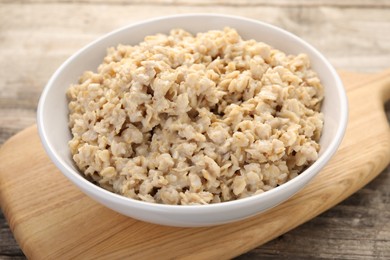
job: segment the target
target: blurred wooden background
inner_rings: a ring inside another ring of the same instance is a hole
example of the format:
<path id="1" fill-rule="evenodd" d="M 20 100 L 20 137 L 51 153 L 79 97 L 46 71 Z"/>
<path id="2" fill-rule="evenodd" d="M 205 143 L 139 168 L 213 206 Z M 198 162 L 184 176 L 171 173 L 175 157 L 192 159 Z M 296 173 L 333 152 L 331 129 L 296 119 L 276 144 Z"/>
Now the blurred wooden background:
<path id="1" fill-rule="evenodd" d="M 106 1 L 74 0 L 0 0 L 0 145 L 17 132 L 35 123 L 36 108 L 41 91 L 51 75 L 65 59 L 89 42 L 116 28 L 151 17 L 173 14 L 195 12 L 210 12 L 237 15 L 260 20 L 279 26 L 296 34 L 312 44 L 324 54 L 337 69 L 361 72 L 377 72 L 390 67 L 390 0 L 384 0 L 299 0 L 295 1 L 281 0 L 272 1 L 262 0 L 135 0 L 131 1 L 119 0 Z M 368 185 L 345 201 L 309 222 L 274 240 L 237 258 L 239 259 L 278 259 L 282 258 L 299 259 L 390 259 L 390 167 Z M 0 259 L 24 259 L 24 255 L 15 241 L 2 214 L 0 212 Z M 389 115 L 389 104 L 386 109 Z"/>

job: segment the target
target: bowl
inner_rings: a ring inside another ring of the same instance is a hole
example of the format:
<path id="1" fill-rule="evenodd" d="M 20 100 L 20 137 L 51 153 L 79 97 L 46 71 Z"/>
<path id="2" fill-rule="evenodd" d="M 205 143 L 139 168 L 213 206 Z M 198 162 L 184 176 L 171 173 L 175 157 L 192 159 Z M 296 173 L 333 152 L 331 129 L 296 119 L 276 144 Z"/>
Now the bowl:
<path id="1" fill-rule="evenodd" d="M 144 221 L 163 225 L 187 227 L 209 226 L 227 223 L 250 217 L 263 212 L 285 201 L 306 185 L 328 162 L 335 153 L 343 138 L 347 123 L 348 108 L 346 94 L 341 81 L 335 70 L 322 54 L 309 44 L 295 35 L 277 27 L 258 21 L 234 16 L 211 14 L 184 14 L 164 17 L 148 20 L 130 25 L 114 31 L 87 45 L 64 62 L 54 74 L 46 85 L 40 98 L 37 114 L 37 123 L 40 137 L 45 150 L 53 162 L 64 175 L 83 192 L 93 199 L 111 209 L 130 217 Z M 68 145 L 71 135 L 68 125 L 68 113 L 66 91 L 71 83 L 77 82 L 79 76 L 86 70 L 95 70 L 106 54 L 106 48 L 120 44 L 136 44 L 142 41 L 145 36 L 158 33 L 169 33 L 170 29 L 177 28 L 182 28 L 192 33 L 203 32 L 213 29 L 222 29 L 227 26 L 235 28 L 244 39 L 253 39 L 264 42 L 289 54 L 306 53 L 310 58 L 313 70 L 317 72 L 324 87 L 325 97 L 322 107 L 324 115 L 324 127 L 320 142 L 321 147 L 318 160 L 298 176 L 284 184 L 264 193 L 238 200 L 208 205 L 168 205 L 149 203 L 128 198 L 108 191 L 88 181 L 82 176 L 73 162 Z"/>

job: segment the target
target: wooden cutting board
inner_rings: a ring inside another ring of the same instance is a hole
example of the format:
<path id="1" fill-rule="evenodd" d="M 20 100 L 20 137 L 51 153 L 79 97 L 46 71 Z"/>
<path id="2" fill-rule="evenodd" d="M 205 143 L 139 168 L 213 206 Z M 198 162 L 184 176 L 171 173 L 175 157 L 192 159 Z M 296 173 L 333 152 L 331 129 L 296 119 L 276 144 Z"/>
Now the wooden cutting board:
<path id="1" fill-rule="evenodd" d="M 17 241 L 28 258 L 33 259 L 97 259 L 102 258 L 117 259 L 132 258 L 136 259 L 167 258 L 231 258 L 267 242 L 309 220 L 343 200 L 365 185 L 375 177 L 388 165 L 390 158 L 390 131 L 383 107 L 384 102 L 390 98 L 390 70 L 377 74 L 357 74 L 341 72 L 348 94 L 350 104 L 350 119 L 345 138 L 336 155 L 320 174 L 306 187 L 286 202 L 265 213 L 240 222 L 213 227 L 201 228 L 180 228 L 160 226 L 139 221 L 123 216 L 100 205 L 82 193 L 59 172 L 46 155 L 40 143 L 36 126 L 32 126 L 8 140 L 0 150 L 0 198 L 1 206 Z"/>

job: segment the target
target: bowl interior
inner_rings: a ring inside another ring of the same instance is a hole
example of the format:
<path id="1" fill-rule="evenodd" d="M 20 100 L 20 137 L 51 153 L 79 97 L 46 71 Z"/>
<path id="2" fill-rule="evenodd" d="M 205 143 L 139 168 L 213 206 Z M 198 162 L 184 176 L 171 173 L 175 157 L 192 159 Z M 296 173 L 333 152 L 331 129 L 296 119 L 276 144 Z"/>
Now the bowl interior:
<path id="1" fill-rule="evenodd" d="M 51 158 L 55 158 L 56 164 L 63 164 L 77 175 L 78 171 L 73 163 L 68 146 L 68 141 L 72 138 L 68 126 L 68 115 L 66 91 L 70 84 L 75 83 L 85 70 L 91 70 L 95 71 L 105 55 L 108 47 L 115 46 L 119 44 L 136 44 L 142 41 L 145 36 L 158 33 L 167 33 L 174 28 L 182 28 L 192 33 L 203 32 L 213 29 L 222 29 L 227 26 L 235 28 L 244 39 L 253 39 L 264 42 L 288 54 L 305 53 L 309 55 L 313 68 L 318 74 L 325 88 L 325 98 L 322 109 L 325 117 L 324 128 L 320 143 L 321 143 L 320 160 L 329 148 L 338 148 L 334 141 L 337 135 L 340 142 L 343 131 L 339 129 L 345 127 L 346 107 L 344 94 L 340 80 L 332 67 L 319 52 L 299 38 L 281 29 L 259 22 L 243 18 L 217 15 L 210 15 L 201 14 L 197 15 L 185 15 L 156 19 L 133 25 L 115 31 L 101 38 L 85 47 L 67 60 L 56 72 L 48 83 L 41 97 L 38 112 L 38 125 L 45 147 Z"/>

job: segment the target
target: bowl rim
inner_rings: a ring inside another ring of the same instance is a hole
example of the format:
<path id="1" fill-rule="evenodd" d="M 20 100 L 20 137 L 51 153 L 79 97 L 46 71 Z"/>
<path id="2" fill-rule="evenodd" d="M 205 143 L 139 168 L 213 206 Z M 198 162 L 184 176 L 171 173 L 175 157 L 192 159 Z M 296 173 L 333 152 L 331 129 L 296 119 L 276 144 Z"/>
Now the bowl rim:
<path id="1" fill-rule="evenodd" d="M 315 48 L 307 42 L 294 34 L 274 25 L 261 21 L 240 16 L 210 13 L 188 13 L 182 14 L 163 16 L 143 20 L 123 26 L 104 35 L 91 42 L 80 49 L 68 58 L 61 65 L 54 73 L 46 84 L 40 97 L 37 112 L 37 125 L 40 138 L 44 148 L 49 157 L 64 175 L 83 191 L 88 190 L 87 196 L 92 195 L 117 204 L 131 206 L 134 208 L 140 208 L 159 211 L 169 211 L 177 213 L 191 213 L 196 212 L 205 213 L 228 207 L 242 207 L 248 205 L 252 205 L 268 198 L 276 196 L 281 192 L 290 188 L 305 179 L 309 180 L 317 174 L 335 154 L 342 140 L 345 133 L 348 119 L 348 101 L 342 81 L 334 68 L 328 60 Z M 126 197 L 106 190 L 84 178 L 79 171 L 75 171 L 65 162 L 54 148 L 47 137 L 47 129 L 45 129 L 45 119 L 43 114 L 48 94 L 57 78 L 68 65 L 82 53 L 99 42 L 132 27 L 136 27 L 152 23 L 158 23 L 159 21 L 172 19 L 189 18 L 219 18 L 235 20 L 239 20 L 250 23 L 254 23 L 290 37 L 314 53 L 330 72 L 336 83 L 336 89 L 340 98 L 340 119 L 334 139 L 330 143 L 328 147 L 319 157 L 316 161 L 296 177 L 283 184 L 265 192 L 240 199 L 217 203 L 201 205 L 172 205 L 147 202 Z"/>

